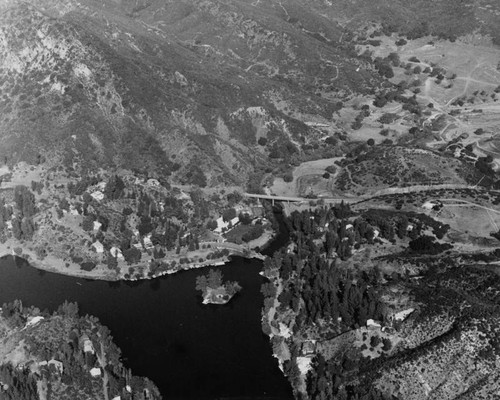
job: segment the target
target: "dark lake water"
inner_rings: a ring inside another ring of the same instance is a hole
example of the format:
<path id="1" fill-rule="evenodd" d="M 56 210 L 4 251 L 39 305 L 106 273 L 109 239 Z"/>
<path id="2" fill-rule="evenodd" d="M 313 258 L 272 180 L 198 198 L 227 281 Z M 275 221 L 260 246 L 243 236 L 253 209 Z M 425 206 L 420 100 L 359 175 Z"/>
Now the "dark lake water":
<path id="1" fill-rule="evenodd" d="M 237 280 L 243 288 L 227 305 L 203 305 L 201 296 L 195 289 L 195 278 L 206 270 L 190 270 L 148 281 L 128 283 L 112 283 L 79 279 L 37 270 L 22 260 L 8 257 L 0 259 L 0 304 L 20 298 L 25 306 L 32 305 L 53 311 L 65 300 L 78 302 L 81 314 L 90 314 L 99 318 L 102 323 L 110 328 L 115 341 L 122 350 L 124 362 L 136 375 L 147 376 L 155 382 L 166 399 L 293 399 L 291 388 L 279 369 L 268 339 L 261 331 L 260 316 L 263 300 L 260 290 L 263 279 L 259 274 L 263 263 L 259 261 L 234 257 L 230 263 L 218 268 L 223 272 L 225 279 Z M 280 246 L 286 240 L 280 236 L 268 251 Z"/>

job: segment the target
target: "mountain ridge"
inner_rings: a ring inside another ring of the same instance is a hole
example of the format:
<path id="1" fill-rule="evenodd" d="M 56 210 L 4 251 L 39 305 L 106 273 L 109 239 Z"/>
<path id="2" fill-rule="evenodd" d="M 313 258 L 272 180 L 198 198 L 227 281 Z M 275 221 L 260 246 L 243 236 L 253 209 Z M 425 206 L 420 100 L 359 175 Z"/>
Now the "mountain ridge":
<path id="1" fill-rule="evenodd" d="M 54 2 L 39 1 L 32 4 L 13 2 L 3 15 L 4 35 L 2 54 L 6 55 L 2 71 L 9 70 L 7 81 L 15 84 L 1 90 L 12 95 L 11 89 L 31 75 L 30 85 L 19 84 L 22 99 L 29 99 L 35 92 L 37 101 L 19 103 L 18 116 L 28 109 L 31 118 L 22 118 L 27 130 L 36 130 L 26 120 L 32 120 L 38 132 L 29 134 L 25 141 L 42 144 L 39 121 L 35 119 L 45 100 L 52 98 L 58 104 L 56 112 L 80 121 L 80 127 L 94 119 L 93 126 L 106 126 L 107 134 L 90 127 L 93 138 L 81 138 L 99 156 L 96 164 L 117 164 L 109 160 L 122 158 L 144 172 L 146 168 L 155 175 L 172 174 L 177 167 L 176 179 L 183 183 L 193 183 L 187 175 L 199 175 L 199 171 L 192 171 L 191 161 L 195 159 L 208 175 L 208 184 L 227 182 L 244 185 L 256 162 L 267 164 L 266 151 L 257 145 L 256 140 L 263 135 L 271 143 L 297 141 L 299 135 L 307 136 L 312 130 L 301 122 L 301 114 L 317 114 L 328 120 L 336 110 L 340 99 L 354 90 L 366 91 L 373 82 L 380 83 L 379 76 L 366 72 L 346 75 L 347 80 L 339 79 L 342 68 L 332 64 L 336 59 L 347 64 L 345 70 L 359 69 L 360 62 L 351 49 L 337 48 L 318 38 L 304 35 L 291 24 L 276 17 L 261 24 L 251 19 L 245 20 L 233 10 L 219 11 L 219 7 L 228 7 L 216 1 L 200 2 L 193 26 L 177 27 L 179 34 L 168 29 L 151 28 L 151 22 L 140 16 L 146 9 L 131 11 L 127 4 L 119 11 L 126 14 L 111 19 L 108 10 L 95 17 L 95 2 L 79 3 L 68 1 L 61 10 L 54 11 Z M 163 169 L 150 159 L 147 168 L 129 151 L 123 154 L 123 147 L 140 148 L 144 140 L 159 150 L 153 154 L 167 167 Z M 186 39 L 206 16 L 213 18 L 207 25 L 219 27 L 204 43 L 196 38 Z M 316 91 L 328 84 L 335 94 L 329 98 L 318 96 Z M 24 149 L 17 160 L 32 161 L 37 155 Z M 74 131 L 75 127 L 53 126 L 48 126 L 49 131 Z M 277 106 L 279 102 L 289 103 L 295 116 Z M 269 30 L 266 26 L 281 21 L 278 32 Z M 4 98 L 3 111 L 11 114 L 8 100 Z M 225 35 L 216 48 L 217 32 Z M 7 145 L 2 155 L 16 153 Z M 8 132 L 16 129 L 11 125 L 1 127 Z M 32 65 L 40 56 L 42 60 L 37 66 Z M 44 82 L 41 88 L 32 86 Z M 200 149 L 200 139 L 206 148 Z M 142 137 L 132 134 L 135 129 Z M 108 142 L 120 143 L 111 147 Z"/>

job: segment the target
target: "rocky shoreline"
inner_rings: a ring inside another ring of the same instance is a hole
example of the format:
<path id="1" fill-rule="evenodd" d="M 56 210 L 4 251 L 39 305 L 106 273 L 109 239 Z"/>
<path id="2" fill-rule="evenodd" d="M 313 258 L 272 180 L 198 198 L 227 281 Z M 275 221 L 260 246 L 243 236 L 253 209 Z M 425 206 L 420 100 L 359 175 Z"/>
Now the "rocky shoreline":
<path id="1" fill-rule="evenodd" d="M 40 270 L 80 278 L 87 279 L 111 281 L 131 281 L 148 280 L 175 273 L 186 270 L 225 265 L 230 259 L 231 256 L 239 256 L 247 258 L 253 258 L 264 260 L 266 257 L 254 249 L 264 247 L 274 238 L 274 234 L 264 234 L 262 237 L 250 242 L 248 247 L 253 249 L 252 251 L 237 245 L 231 246 L 235 248 L 228 248 L 229 254 L 218 258 L 197 262 L 182 264 L 177 259 L 176 268 L 160 271 L 156 273 L 150 274 L 150 265 L 148 261 L 134 265 L 128 265 L 123 262 L 119 272 L 111 270 L 104 265 L 100 264 L 90 271 L 83 270 L 79 264 L 65 261 L 62 259 L 49 254 L 42 260 L 38 258 L 35 252 L 27 246 L 19 247 L 20 243 L 11 239 L 5 242 L 0 244 L 0 260 L 5 257 L 10 256 L 20 257 L 32 266 Z M 129 267 L 140 268 L 142 272 L 140 276 L 135 275 L 131 276 L 126 276 Z M 236 247 L 241 247 L 238 251 Z"/>

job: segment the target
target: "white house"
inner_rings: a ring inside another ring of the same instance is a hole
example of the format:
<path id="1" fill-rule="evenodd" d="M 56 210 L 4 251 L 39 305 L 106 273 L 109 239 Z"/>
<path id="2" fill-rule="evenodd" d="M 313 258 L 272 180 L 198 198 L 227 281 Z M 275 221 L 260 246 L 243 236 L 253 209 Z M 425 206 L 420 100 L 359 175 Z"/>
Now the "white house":
<path id="1" fill-rule="evenodd" d="M 160 186 L 160 182 L 156 179 L 148 179 L 146 183 L 147 183 L 147 185 L 154 187 L 158 187 Z"/>
<path id="2" fill-rule="evenodd" d="M 93 243 L 92 246 L 95 250 L 98 253 L 102 253 L 104 252 L 104 248 L 103 244 L 99 241 L 97 241 Z"/>
<path id="3" fill-rule="evenodd" d="M 104 198 L 104 194 L 100 191 L 96 191 L 90 194 L 94 199 L 98 201 L 102 201 Z"/>
<path id="4" fill-rule="evenodd" d="M 92 342 L 89 338 L 85 338 L 83 344 L 84 349 L 84 353 L 88 353 L 95 354 L 95 351 Z"/>
<path id="5" fill-rule="evenodd" d="M 152 249 L 154 246 L 151 240 L 151 234 L 148 234 L 148 235 L 144 237 L 144 245 L 146 249 Z"/>
<path id="6" fill-rule="evenodd" d="M 406 319 L 414 310 L 414 308 L 408 308 L 410 309 L 403 310 L 399 312 L 394 314 L 394 319 L 400 321 L 402 321 Z"/>
<path id="7" fill-rule="evenodd" d="M 35 325 L 44 319 L 44 317 L 40 316 L 36 316 L 28 320 L 26 327 L 33 326 Z"/>
<path id="8" fill-rule="evenodd" d="M 234 226 L 239 222 L 239 218 L 237 217 L 236 217 L 226 223 L 223 219 L 223 217 L 219 217 L 216 221 L 218 226 L 217 227 L 214 231 L 217 233 L 221 233 L 223 229 L 227 229 L 231 223 L 232 226 Z"/>
<path id="9" fill-rule="evenodd" d="M 435 207 L 439 207 L 443 205 L 442 204 L 440 201 L 434 200 L 430 200 L 432 201 L 426 201 L 423 205 L 422 203 L 422 208 L 426 209 L 427 210 L 431 210 L 435 208 Z"/>
<path id="10" fill-rule="evenodd" d="M 98 221 L 93 221 L 93 230 L 96 232 L 101 228 L 102 224 Z"/>
<path id="11" fill-rule="evenodd" d="M 110 250 L 111 255 L 116 258 L 120 260 L 123 260 L 124 258 L 122 252 L 119 248 L 115 247 L 112 247 Z"/>
<path id="12" fill-rule="evenodd" d="M 96 367 L 90 370 L 90 373 L 92 377 L 96 377 L 101 376 L 101 369 Z"/>
<path id="13" fill-rule="evenodd" d="M 297 357 L 296 362 L 301 374 L 306 375 L 311 368 L 311 364 L 312 358 L 310 357 Z"/>
<path id="14" fill-rule="evenodd" d="M 369 328 L 375 328 L 373 329 L 381 328 L 381 325 L 379 323 L 372 319 L 368 319 L 366 323 L 366 326 Z"/>
<path id="15" fill-rule="evenodd" d="M 119 259 L 123 260 L 124 258 L 121 249 L 120 249 L 116 247 L 112 247 L 110 250 L 111 255 L 116 258 Z"/>

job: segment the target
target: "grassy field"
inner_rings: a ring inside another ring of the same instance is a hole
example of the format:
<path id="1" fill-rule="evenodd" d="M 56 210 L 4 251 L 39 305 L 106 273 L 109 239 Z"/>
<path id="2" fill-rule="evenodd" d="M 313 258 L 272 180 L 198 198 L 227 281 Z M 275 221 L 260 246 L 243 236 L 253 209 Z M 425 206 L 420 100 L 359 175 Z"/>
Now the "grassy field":
<path id="1" fill-rule="evenodd" d="M 298 196 L 303 197 L 312 193 L 315 195 L 331 195 L 331 190 L 334 180 L 339 169 L 334 163 L 342 158 L 336 157 L 335 158 L 323 159 L 306 162 L 295 168 L 293 172 L 293 181 L 289 182 L 285 182 L 282 178 L 275 178 L 273 184 L 269 189 L 272 194 L 283 196 Z M 336 166 L 336 172 L 330 175 L 326 180 L 323 176 L 329 166 Z"/>
<path id="2" fill-rule="evenodd" d="M 409 84 L 418 80 L 416 97 L 424 112 L 422 125 L 432 128 L 432 135 L 428 135 L 422 140 L 429 148 L 436 149 L 458 140 L 461 146 L 473 145 L 475 154 L 481 156 L 492 155 L 495 159 L 496 169 L 500 168 L 500 154 L 497 133 L 500 128 L 500 98 L 499 93 L 500 71 L 499 67 L 500 49 L 492 45 L 491 38 L 477 34 L 467 34 L 454 41 L 440 40 L 429 36 L 413 40 L 409 40 L 403 45 L 397 45 L 399 35 L 377 37 L 381 44 L 377 46 L 366 44 L 358 46 L 358 52 L 371 51 L 373 57 L 385 58 L 391 54 L 397 54 L 399 61 L 398 66 L 393 66 L 394 76 L 391 81 L 396 84 L 403 81 Z M 361 129 L 350 134 L 353 139 L 367 140 L 374 130 L 373 118 L 391 107 L 401 118 L 384 125 L 388 132 L 388 138 L 396 142 L 400 139 L 408 138 L 407 132 L 412 121 L 405 121 L 404 113 L 394 104 L 390 103 L 383 108 L 372 110 L 372 115 L 363 121 L 364 125 Z M 490 6 L 489 12 L 493 12 Z"/>
<path id="3" fill-rule="evenodd" d="M 445 206 L 442 212 L 439 213 L 436 219 L 442 222 L 450 225 L 451 229 L 463 234 L 463 236 L 465 242 L 468 236 L 484 237 L 489 238 L 491 232 L 497 232 L 500 221 L 500 214 L 476 207 L 471 206 L 454 204 Z"/>

